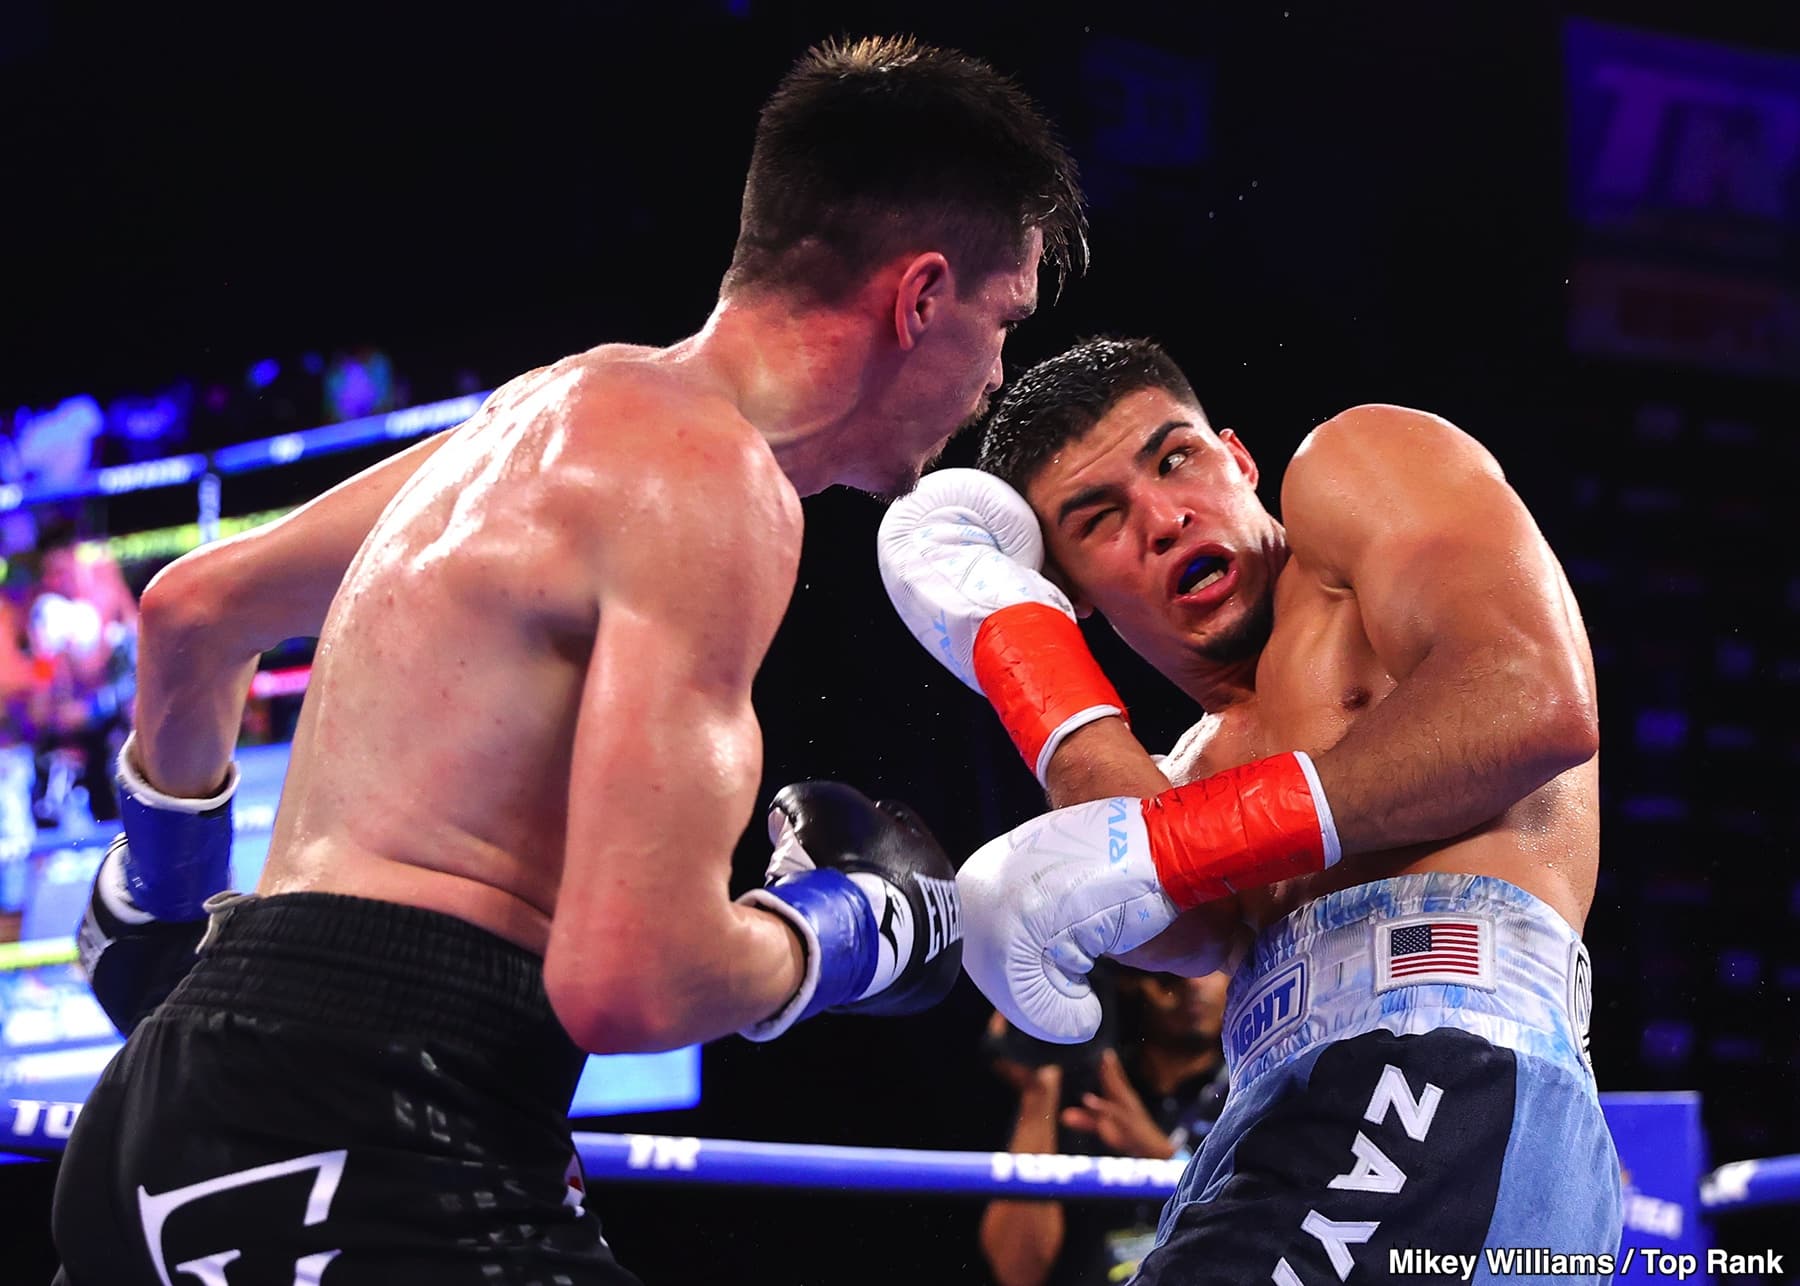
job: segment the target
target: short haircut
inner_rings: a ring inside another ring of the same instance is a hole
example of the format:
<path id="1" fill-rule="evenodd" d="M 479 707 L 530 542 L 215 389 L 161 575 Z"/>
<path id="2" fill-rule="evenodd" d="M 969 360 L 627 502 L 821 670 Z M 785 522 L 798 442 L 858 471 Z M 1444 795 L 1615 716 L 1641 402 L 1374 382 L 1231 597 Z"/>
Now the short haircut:
<path id="1" fill-rule="evenodd" d="M 878 264 L 910 250 L 944 250 L 959 269 L 959 283 L 974 283 L 1020 252 L 1029 228 L 1042 229 L 1045 261 L 1056 271 L 1057 282 L 1086 270 L 1087 224 L 1075 164 L 1038 108 L 1014 82 L 975 57 L 898 36 L 827 42 L 810 50 L 786 75 L 762 109 L 742 202 L 739 236 L 722 294 L 773 288 L 821 303 L 842 302 Z"/>
<path id="2" fill-rule="evenodd" d="M 983 430 L 976 466 L 1002 478 L 1022 494 L 1043 465 L 1068 441 L 1083 436 L 1126 395 L 1147 388 L 1162 389 L 1186 405 L 1199 406 L 1187 377 L 1162 348 L 1148 339 L 1099 338 L 1085 339 L 1063 353 L 1036 364 L 1009 384 Z"/>

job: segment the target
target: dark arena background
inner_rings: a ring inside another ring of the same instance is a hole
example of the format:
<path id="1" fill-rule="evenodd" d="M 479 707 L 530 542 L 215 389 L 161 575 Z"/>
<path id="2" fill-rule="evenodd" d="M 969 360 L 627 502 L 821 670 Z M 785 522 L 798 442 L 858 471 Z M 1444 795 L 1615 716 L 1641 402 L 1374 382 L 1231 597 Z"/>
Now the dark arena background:
<path id="1" fill-rule="evenodd" d="M 120 6 L 13 0 L 0 7 L 0 537 L 13 616 L 26 612 L 56 540 L 117 563 L 131 591 L 196 539 L 290 507 L 466 409 L 391 416 L 489 390 L 516 373 L 605 340 L 666 344 L 699 327 L 729 257 L 757 106 L 795 56 L 824 35 L 904 31 L 980 54 L 1017 77 L 1061 124 L 1091 194 L 1093 268 L 1010 341 L 1009 371 L 1096 332 L 1157 337 L 1186 368 L 1215 425 L 1235 427 L 1259 459 L 1271 506 L 1287 459 L 1311 425 L 1356 402 L 1398 402 L 1446 415 L 1493 450 L 1568 570 L 1591 631 L 1603 706 L 1603 849 L 1599 892 L 1585 933 L 1594 969 L 1593 1054 L 1601 1091 L 1696 1092 L 1705 1150 L 1677 1192 L 1628 1175 L 1626 1246 L 1671 1233 L 1744 1252 L 1800 1252 L 1791 1214 L 1776 1206 L 1703 1215 L 1694 1194 L 1702 1168 L 1800 1152 L 1800 870 L 1800 581 L 1793 513 L 1800 440 L 1800 22 L 1792 5 L 1329 3 L 785 4 L 762 0 L 515 0 L 499 5 Z M 989 710 L 912 642 L 882 594 L 874 563 L 875 501 L 839 491 L 810 499 L 801 584 L 755 690 L 766 742 L 762 799 L 793 779 L 836 778 L 913 804 L 958 858 L 1042 806 Z M 980 1152 L 1006 1147 L 1015 1102 L 979 1048 L 990 1007 L 966 979 L 939 1010 L 903 1021 L 824 1017 L 765 1047 L 727 1038 L 701 1052 L 695 1106 L 581 1118 L 580 1129 Z M 822 1286 L 991 1281 L 977 1244 L 980 1198 L 603 1182 L 590 1193 L 619 1257 L 651 1285 L 748 1281 Z M 2 938 L 0 1095 L 13 1119 L 56 1110 L 43 1078 L 85 1065 L 67 977 L 69 917 L 31 920 L 45 888 L 82 888 L 112 826 L 89 784 L 105 737 L 36 743 L 10 709 L 1 739 L 37 770 L 27 839 L 5 838 Z M 48 1282 L 52 1160 L 0 1165 L 0 1282 Z M 1151 749 L 1164 749 L 1199 713 L 1093 621 L 1087 632 Z M 246 723 L 245 745 L 280 746 L 292 728 L 308 653 L 295 645 L 269 657 Z M 754 826 L 737 849 L 734 892 L 759 880 L 768 845 Z M 373 431 L 303 436 L 344 421 Z"/>

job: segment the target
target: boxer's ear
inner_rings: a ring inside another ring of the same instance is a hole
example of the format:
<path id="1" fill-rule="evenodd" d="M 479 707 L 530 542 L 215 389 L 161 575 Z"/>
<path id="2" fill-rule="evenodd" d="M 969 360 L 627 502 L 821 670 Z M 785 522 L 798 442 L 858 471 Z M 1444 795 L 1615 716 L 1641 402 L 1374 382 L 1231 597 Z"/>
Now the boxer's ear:
<path id="1" fill-rule="evenodd" d="M 954 280 L 946 256 L 934 251 L 917 255 L 902 266 L 896 289 L 894 324 L 901 351 L 909 351 L 914 347 L 954 293 Z"/>
<path id="2" fill-rule="evenodd" d="M 1253 489 L 1259 481 L 1259 471 L 1255 462 L 1243 441 L 1234 430 L 1227 428 L 1218 431 L 1217 435 L 1239 469 L 1247 479 Z"/>

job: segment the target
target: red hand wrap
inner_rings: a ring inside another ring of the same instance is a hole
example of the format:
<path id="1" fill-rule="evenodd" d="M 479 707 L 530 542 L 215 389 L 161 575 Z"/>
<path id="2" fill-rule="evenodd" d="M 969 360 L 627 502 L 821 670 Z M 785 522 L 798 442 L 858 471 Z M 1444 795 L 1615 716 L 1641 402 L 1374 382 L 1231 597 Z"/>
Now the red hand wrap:
<path id="1" fill-rule="evenodd" d="M 1235 891 L 1325 869 L 1327 863 L 1319 813 L 1299 758 L 1290 753 L 1252 762 L 1142 801 L 1153 860 L 1164 890 L 1181 910 L 1230 895 Z"/>
<path id="2" fill-rule="evenodd" d="M 1055 607 L 1038 603 L 1023 603 L 1003 608 L 989 615 L 979 629 L 972 652 L 976 678 L 1029 767 L 1036 771 L 1039 756 L 1049 738 L 1070 716 L 1094 706 L 1111 705 L 1124 712 L 1124 704 L 1090 652 L 1077 623 Z"/>

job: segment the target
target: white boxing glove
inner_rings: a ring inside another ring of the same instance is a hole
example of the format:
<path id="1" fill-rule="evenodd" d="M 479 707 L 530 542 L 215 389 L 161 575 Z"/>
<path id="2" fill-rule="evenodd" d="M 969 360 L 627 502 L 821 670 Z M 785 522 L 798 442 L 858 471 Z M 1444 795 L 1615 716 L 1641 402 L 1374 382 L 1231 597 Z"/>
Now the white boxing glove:
<path id="1" fill-rule="evenodd" d="M 964 923 L 964 967 L 984 993 L 1015 1025 L 1046 1040 L 1075 1043 L 1096 1031 L 1101 1010 L 1085 978 L 1099 955 L 1124 956 L 1158 937 L 1189 909 L 1231 898 L 1239 891 L 1330 869 L 1344 856 L 1330 806 L 1309 754 L 1294 750 L 1243 764 L 1148 798 L 1112 797 L 1045 813 L 975 851 L 957 875 Z M 1199 941 L 1170 944 L 1191 957 Z M 1224 927 L 1215 916 L 1208 925 L 1215 932 Z"/>
<path id="2" fill-rule="evenodd" d="M 1099 1029 L 1102 1007 L 1087 977 L 1099 956 L 1124 954 L 1150 941 L 1174 923 L 1179 911 L 1160 883 L 1140 800 L 1113 797 L 1047 813 L 982 846 L 961 866 L 957 879 L 963 918 L 963 965 L 970 978 L 1013 1025 L 1042 1040 L 1074 1044 L 1091 1038 Z"/>
<path id="3" fill-rule="evenodd" d="M 981 692 L 973 656 L 977 633 L 989 615 L 1003 608 L 1030 602 L 1052 606 L 1072 620 L 1075 614 L 1066 596 L 1040 573 L 1045 551 L 1038 521 L 1026 500 L 996 475 L 974 469 L 952 468 L 928 474 L 912 492 L 892 504 L 878 528 L 878 558 L 881 576 L 891 601 L 914 637 L 966 685 Z"/>
<path id="4" fill-rule="evenodd" d="M 909 631 L 962 682 L 989 697 L 1028 764 L 1042 782 L 1056 748 L 1069 733 L 1093 720 L 1124 713 L 1123 704 L 1089 653 L 1067 596 L 1040 573 L 1045 550 L 1038 520 L 1027 501 L 1000 478 L 980 470 L 958 468 L 935 471 L 886 512 L 878 532 L 878 560 L 884 587 Z"/>

